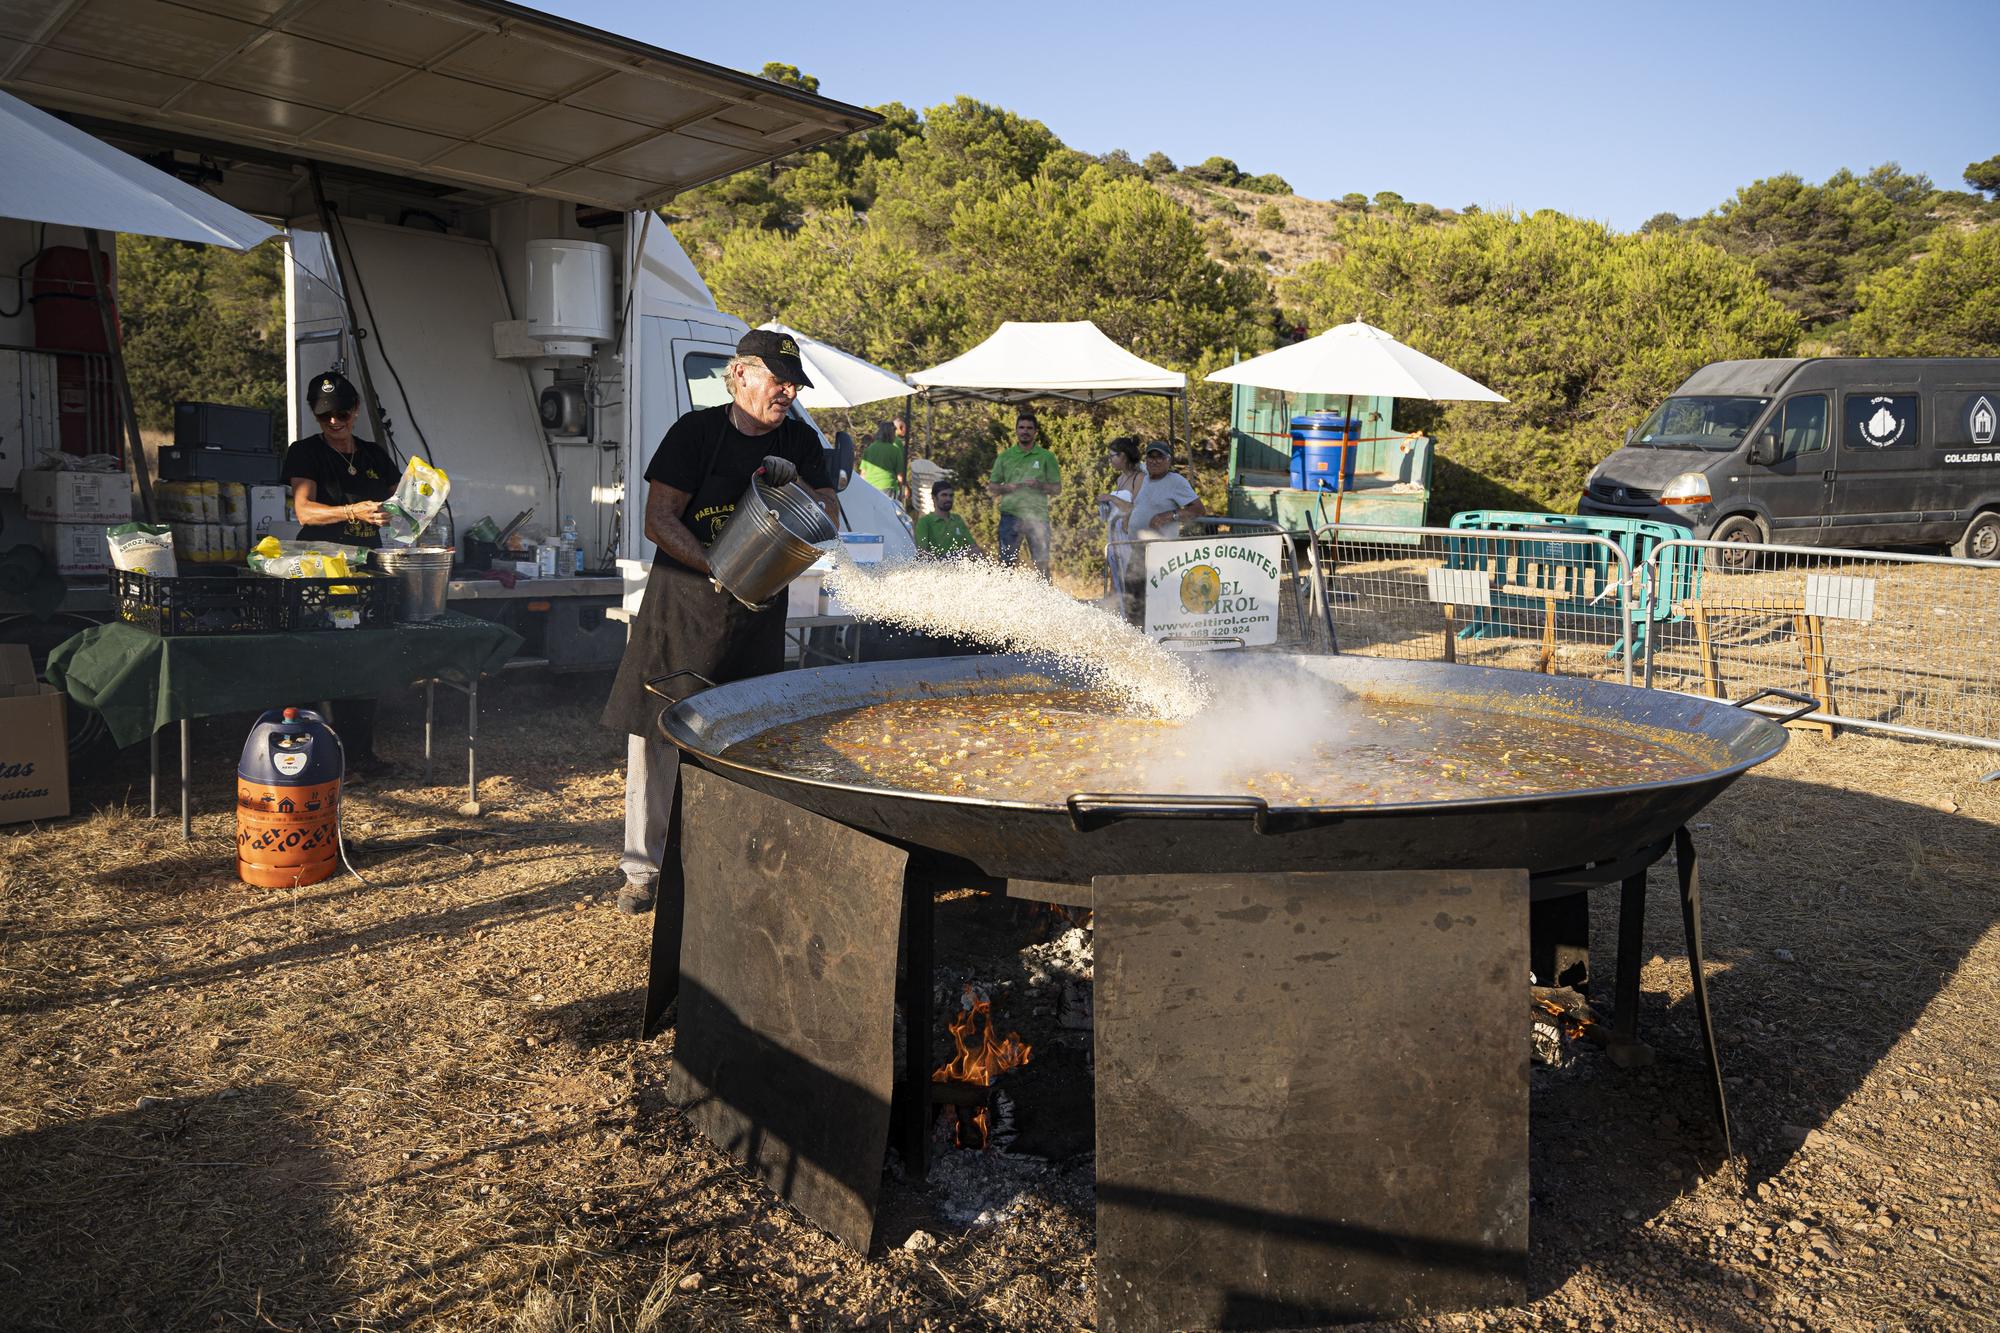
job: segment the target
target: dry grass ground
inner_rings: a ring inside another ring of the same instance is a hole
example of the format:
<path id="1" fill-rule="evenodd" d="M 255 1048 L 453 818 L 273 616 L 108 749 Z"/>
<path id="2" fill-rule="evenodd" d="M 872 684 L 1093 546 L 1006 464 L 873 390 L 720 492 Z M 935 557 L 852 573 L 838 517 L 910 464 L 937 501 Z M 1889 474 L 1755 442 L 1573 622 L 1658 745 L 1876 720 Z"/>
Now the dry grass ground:
<path id="1" fill-rule="evenodd" d="M 198 726 L 196 838 L 145 816 L 143 750 L 77 792 L 82 815 L 58 826 L 0 830 L 0 1324 L 45 1329 L 1063 1329 L 1089 1325 L 1092 1227 L 1074 1199 L 1048 1199 L 989 1227 L 937 1227 L 938 1248 L 851 1255 L 736 1173 L 663 1103 L 673 1038 L 634 1040 L 647 930 L 613 911 L 623 742 L 593 726 L 605 679 L 506 679 L 485 690 L 483 818 L 457 817 L 458 791 L 407 777 L 354 791 L 348 820 L 360 873 L 289 893 L 249 889 L 234 881 L 229 785 L 242 719 Z M 1979 784 L 1991 756 L 1873 738 L 1805 739 L 1721 799 L 1701 821 L 1713 986 L 1742 1162 L 1718 1171 L 1700 1083 L 1677 915 L 1664 868 L 1654 876 L 1642 1023 L 1660 1063 L 1634 1072 L 1591 1057 L 1535 1081 L 1532 1303 L 1523 1310 L 1413 1322 L 1422 1329 L 1990 1327 L 2000 1220 L 2000 1042 L 1993 1019 L 2000 964 L 2000 784 Z M 385 704 L 385 749 L 413 753 L 413 701 Z M 892 1188 L 897 1216 L 922 1218 L 923 1190 Z M 1600 968 L 1610 959 L 1609 914 L 1599 926 Z"/>

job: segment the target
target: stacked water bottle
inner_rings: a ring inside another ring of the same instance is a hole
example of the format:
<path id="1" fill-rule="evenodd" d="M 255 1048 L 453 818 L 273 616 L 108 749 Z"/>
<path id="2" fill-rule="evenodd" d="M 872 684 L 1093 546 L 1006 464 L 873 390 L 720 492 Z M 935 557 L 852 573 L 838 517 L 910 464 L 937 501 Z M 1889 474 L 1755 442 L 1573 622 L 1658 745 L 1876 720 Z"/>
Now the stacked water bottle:
<path id="1" fill-rule="evenodd" d="M 559 577 L 581 576 L 585 571 L 584 553 L 577 525 L 573 516 L 564 516 L 557 544 L 555 575 Z"/>

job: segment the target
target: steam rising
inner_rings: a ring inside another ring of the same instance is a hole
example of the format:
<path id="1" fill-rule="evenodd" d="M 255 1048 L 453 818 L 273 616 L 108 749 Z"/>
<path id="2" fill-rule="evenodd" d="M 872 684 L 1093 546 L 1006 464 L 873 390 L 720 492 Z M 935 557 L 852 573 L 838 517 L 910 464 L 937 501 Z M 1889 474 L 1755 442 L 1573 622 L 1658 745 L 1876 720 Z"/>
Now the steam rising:
<path id="1" fill-rule="evenodd" d="M 1213 654 L 1206 656 L 1202 682 L 1213 700 L 1206 710 L 1158 736 L 1141 765 L 1143 790 L 1188 794 L 1236 793 L 1262 784 L 1254 780 L 1271 773 L 1311 773 L 1325 768 L 1329 754 L 1352 743 L 1359 720 L 1348 690 L 1305 669 L 1289 658 L 1275 655 L 1238 659 Z"/>
<path id="2" fill-rule="evenodd" d="M 1002 650 L 1025 653 L 1056 662 L 1086 678 L 1093 687 L 1115 695 L 1134 712 L 1169 720 L 1193 718 L 1208 703 L 1208 691 L 1184 659 L 1165 649 L 1118 616 L 1070 597 L 1031 571 L 973 558 L 863 566 L 840 556 L 825 583 L 853 616 L 909 630 L 965 638 Z"/>

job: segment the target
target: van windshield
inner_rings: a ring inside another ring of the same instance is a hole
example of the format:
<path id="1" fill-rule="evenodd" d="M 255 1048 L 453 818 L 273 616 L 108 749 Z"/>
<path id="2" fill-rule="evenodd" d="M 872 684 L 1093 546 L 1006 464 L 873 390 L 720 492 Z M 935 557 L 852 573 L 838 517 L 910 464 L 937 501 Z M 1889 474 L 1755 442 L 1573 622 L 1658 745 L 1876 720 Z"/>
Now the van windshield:
<path id="1" fill-rule="evenodd" d="M 1672 448 L 1696 448 L 1727 452 L 1739 443 L 1770 400 L 1758 397 L 1689 396 L 1669 398 L 1650 416 L 1634 437 L 1635 444 L 1647 447 Z"/>

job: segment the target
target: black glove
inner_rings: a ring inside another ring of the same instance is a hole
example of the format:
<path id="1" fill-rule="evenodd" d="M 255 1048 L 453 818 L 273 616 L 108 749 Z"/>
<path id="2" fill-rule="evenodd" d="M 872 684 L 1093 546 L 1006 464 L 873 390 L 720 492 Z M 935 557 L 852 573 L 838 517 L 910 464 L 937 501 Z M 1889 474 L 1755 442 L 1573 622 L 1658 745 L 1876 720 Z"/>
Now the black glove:
<path id="1" fill-rule="evenodd" d="M 797 480 L 799 475 L 796 465 L 781 456 L 769 455 L 763 458 L 761 472 L 766 484 L 776 487 L 783 487 Z"/>

